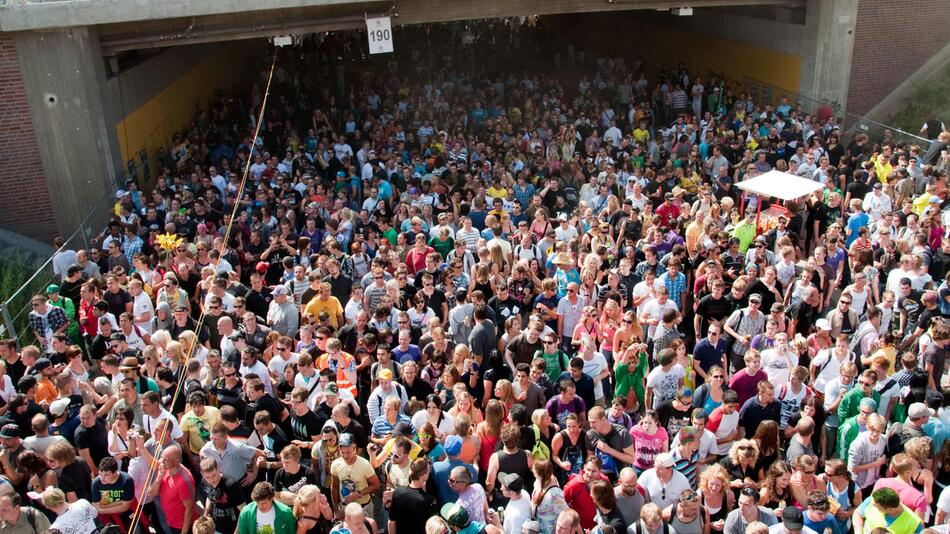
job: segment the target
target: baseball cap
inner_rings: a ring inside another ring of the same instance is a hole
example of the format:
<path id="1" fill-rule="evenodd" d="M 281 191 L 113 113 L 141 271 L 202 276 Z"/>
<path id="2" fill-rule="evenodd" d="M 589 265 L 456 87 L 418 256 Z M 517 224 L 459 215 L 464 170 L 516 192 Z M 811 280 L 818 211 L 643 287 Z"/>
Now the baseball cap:
<path id="1" fill-rule="evenodd" d="M 36 374 L 48 368 L 52 367 L 52 363 L 49 359 L 44 357 L 36 360 L 32 368 L 32 373 Z"/>
<path id="2" fill-rule="evenodd" d="M 47 295 L 57 293 L 61 292 L 59 286 L 55 284 L 52 284 L 47 287 L 46 292 Z"/>
<path id="3" fill-rule="evenodd" d="M 670 453 L 661 453 L 655 457 L 655 461 L 654 463 L 656 467 L 672 467 L 675 465 L 675 461 L 673 457 Z"/>
<path id="4" fill-rule="evenodd" d="M 335 383 L 330 382 L 324 390 L 324 394 L 326 395 L 339 396 L 339 386 Z"/>
<path id="5" fill-rule="evenodd" d="M 0 438 L 20 438 L 20 428 L 15 424 L 11 423 L 3 426 L 0 430 Z"/>
<path id="6" fill-rule="evenodd" d="M 120 332 L 115 332 L 110 335 L 110 340 L 115 341 L 126 341 L 126 336 Z"/>
<path id="7" fill-rule="evenodd" d="M 876 401 L 872 398 L 867 397 L 862 399 L 859 403 L 859 408 L 863 408 L 872 410 L 876 411 L 878 406 Z"/>
<path id="8" fill-rule="evenodd" d="M 457 456 L 460 454 L 463 442 L 461 437 L 453 434 L 446 437 L 445 442 L 443 446 L 445 453 L 449 456 Z"/>
<path id="9" fill-rule="evenodd" d="M 753 302 L 761 303 L 762 299 L 761 295 L 757 293 L 752 293 L 749 297 L 748 301 Z"/>
<path id="10" fill-rule="evenodd" d="M 70 401 L 67 397 L 66 399 L 58 399 L 53 402 L 50 406 L 50 414 L 56 417 L 63 415 L 69 407 Z"/>
<path id="11" fill-rule="evenodd" d="M 535 520 L 526 520 L 522 525 L 521 529 L 520 534 L 540 534 L 541 530 L 541 526 L 539 522 Z"/>
<path id="12" fill-rule="evenodd" d="M 272 295 L 275 296 L 286 295 L 288 294 L 286 286 L 278 285 L 272 289 Z"/>
<path id="13" fill-rule="evenodd" d="M 822 318 L 823 319 L 818 319 L 815 323 L 816 328 L 820 330 L 824 330 L 828 331 L 832 330 L 830 322 L 826 319 Z"/>
<path id="14" fill-rule="evenodd" d="M 927 417 L 934 415 L 933 411 L 926 406 L 926 404 L 920 402 L 916 402 L 911 404 L 908 409 L 908 417 L 911 419 L 915 419 Z"/>
<path id="15" fill-rule="evenodd" d="M 384 380 L 392 380 L 393 378 L 393 374 L 391 369 L 381 369 L 377 375 L 377 379 Z"/>
<path id="16" fill-rule="evenodd" d="M 446 520 L 450 527 L 463 528 L 469 525 L 470 519 L 468 514 L 465 508 L 456 502 L 457 503 L 448 503 L 443 506 L 440 511 L 442 518 Z"/>
<path id="17" fill-rule="evenodd" d="M 773 313 L 784 312 L 785 310 L 783 305 L 779 302 L 774 302 L 769 310 Z"/>
<path id="18" fill-rule="evenodd" d="M 255 269 L 258 273 L 265 273 L 268 269 L 270 264 L 269 263 L 264 261 L 261 261 L 256 264 Z"/>
<path id="19" fill-rule="evenodd" d="M 519 494 L 524 488 L 524 482 L 521 476 L 516 473 L 501 473 L 498 478 L 501 483 L 502 487 Z"/>
<path id="20" fill-rule="evenodd" d="M 788 530 L 800 530 L 804 527 L 802 511 L 793 506 L 788 506 L 784 508 L 782 516 L 782 525 Z"/>
<path id="21" fill-rule="evenodd" d="M 338 445 L 342 447 L 355 445 L 355 441 L 354 436 L 350 433 L 344 433 L 339 436 Z"/>

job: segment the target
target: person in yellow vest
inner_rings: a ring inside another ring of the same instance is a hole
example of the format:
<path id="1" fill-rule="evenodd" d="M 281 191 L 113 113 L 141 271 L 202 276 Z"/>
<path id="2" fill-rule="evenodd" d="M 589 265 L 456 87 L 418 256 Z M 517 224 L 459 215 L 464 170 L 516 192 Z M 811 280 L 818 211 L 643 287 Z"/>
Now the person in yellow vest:
<path id="1" fill-rule="evenodd" d="M 883 488 L 873 492 L 855 511 L 853 515 L 853 524 L 855 533 L 869 534 L 877 528 L 885 528 L 893 534 L 913 534 L 921 532 L 924 528 L 921 519 L 910 509 L 902 503 L 897 492 L 889 488 Z"/>

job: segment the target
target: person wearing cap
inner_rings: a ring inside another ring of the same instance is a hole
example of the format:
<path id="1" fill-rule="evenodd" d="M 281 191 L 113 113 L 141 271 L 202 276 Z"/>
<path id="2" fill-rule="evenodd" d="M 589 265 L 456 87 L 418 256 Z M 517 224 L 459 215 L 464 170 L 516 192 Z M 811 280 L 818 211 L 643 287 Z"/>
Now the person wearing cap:
<path id="1" fill-rule="evenodd" d="M 453 502 L 458 499 L 458 493 L 448 481 L 454 468 L 460 466 L 467 469 L 472 479 L 477 477 L 477 472 L 474 466 L 463 461 L 459 457 L 462 450 L 463 440 L 459 435 L 453 434 L 446 436 L 443 447 L 446 454 L 446 459 L 434 463 L 433 466 L 432 478 L 435 484 L 439 504 L 443 504 Z"/>
<path id="2" fill-rule="evenodd" d="M 502 534 L 502 530 L 492 524 L 486 524 L 480 521 L 471 519 L 465 507 L 458 503 L 446 503 L 440 510 L 440 515 L 449 527 L 452 533 L 463 534 Z"/>
<path id="3" fill-rule="evenodd" d="M 58 399 L 52 402 L 49 407 L 51 418 L 49 429 L 50 435 L 63 437 L 72 443 L 75 432 L 80 423 L 79 418 L 71 414 L 69 410 L 70 399 L 66 398 L 64 399 Z"/>
<path id="4" fill-rule="evenodd" d="M 21 454 L 27 450 L 23 443 L 20 427 L 17 424 L 9 423 L 0 427 L 0 446 L 2 446 L 2 450 L 0 450 L 0 471 L 18 492 L 25 491 L 28 480 L 25 473 L 21 471 L 18 463 L 18 459 Z"/>
<path id="5" fill-rule="evenodd" d="M 335 510 L 342 511 L 345 506 L 351 503 L 357 503 L 362 507 L 368 516 L 373 516 L 373 508 L 372 495 L 382 487 L 375 471 L 369 461 L 357 454 L 357 444 L 352 434 L 344 433 L 338 437 L 339 456 L 330 465 L 331 489 L 330 493 Z"/>
<path id="6" fill-rule="evenodd" d="M 907 419 L 902 423 L 895 423 L 889 432 L 888 445 L 888 452 L 891 454 L 902 452 L 907 442 L 914 438 L 927 437 L 931 437 L 924 431 L 923 427 L 929 422 L 931 417 L 935 416 L 935 412 L 922 402 L 915 402 L 910 405 L 907 410 Z"/>
<path id="7" fill-rule="evenodd" d="M 825 532 L 823 529 L 817 531 L 805 525 L 802 510 L 792 506 L 786 506 L 782 511 L 782 521 L 769 527 L 769 534 L 817 534 Z"/>
<path id="8" fill-rule="evenodd" d="M 55 284 L 51 284 L 46 289 L 47 301 L 50 306 L 61 308 L 65 313 L 68 323 L 66 334 L 67 334 L 72 344 L 81 345 L 80 331 L 75 304 L 73 300 L 60 294 L 60 287 Z"/>
<path id="9" fill-rule="evenodd" d="M 688 479 L 681 473 L 675 469 L 676 462 L 674 456 L 670 453 L 665 452 L 657 455 L 654 461 L 654 467 L 646 470 L 638 478 L 639 485 L 649 494 L 650 500 L 662 509 L 677 502 L 680 495 L 690 487 Z"/>
<path id="10" fill-rule="evenodd" d="M 400 406 L 404 407 L 408 405 L 408 396 L 405 387 L 394 381 L 394 376 L 391 369 L 385 368 L 378 371 L 376 378 L 378 383 L 377 387 L 371 393 L 366 404 L 367 415 L 370 422 L 375 422 L 384 412 L 384 403 L 387 398 L 392 397 L 397 397 L 400 401 Z"/>
<path id="11" fill-rule="evenodd" d="M 873 492 L 862 502 L 853 515 L 853 533 L 869 534 L 879 529 L 883 529 L 893 534 L 913 534 L 921 532 L 924 526 L 921 518 L 901 502 L 900 496 L 893 489 L 883 488 Z"/>
<path id="12" fill-rule="evenodd" d="M 292 337 L 296 334 L 299 324 L 300 316 L 298 307 L 294 304 L 294 300 L 289 296 L 289 292 L 286 286 L 278 285 L 272 289 L 271 294 L 273 298 L 268 309 L 267 316 L 267 323 L 272 329 L 286 336 Z"/>

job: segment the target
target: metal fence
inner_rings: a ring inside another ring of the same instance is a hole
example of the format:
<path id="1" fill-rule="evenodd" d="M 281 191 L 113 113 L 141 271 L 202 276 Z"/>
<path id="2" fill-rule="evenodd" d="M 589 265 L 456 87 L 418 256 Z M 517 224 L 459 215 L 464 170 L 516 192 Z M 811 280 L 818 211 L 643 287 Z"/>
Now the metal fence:
<path id="1" fill-rule="evenodd" d="M 739 92 L 749 94 L 754 102 L 762 107 L 767 104 L 778 105 L 784 97 L 793 105 L 800 104 L 807 113 L 816 113 L 826 102 L 840 122 L 842 132 L 849 138 L 858 133 L 865 133 L 873 140 L 879 140 L 888 137 L 897 141 L 902 141 L 912 144 L 918 144 L 924 147 L 928 146 L 930 141 L 916 134 L 904 131 L 896 127 L 872 120 L 862 115 L 851 113 L 836 101 L 820 100 L 797 92 L 784 89 L 760 80 L 745 76 L 736 82 L 740 88 Z"/>
<path id="2" fill-rule="evenodd" d="M 61 283 L 60 277 L 54 272 L 53 263 L 57 255 L 65 251 L 89 250 L 94 244 L 99 231 L 91 226 L 102 220 L 108 220 L 113 206 L 113 198 L 105 195 L 92 207 L 75 230 L 64 240 L 64 244 L 48 258 L 38 257 L 27 252 L 15 250 L 6 250 L 0 258 L 0 266 L 5 272 L 5 285 L 15 288 L 7 295 L 0 295 L 0 338 L 9 338 L 17 341 L 18 347 L 32 337 L 28 324 L 28 319 L 31 308 L 32 296 L 39 294 L 44 294 L 48 285 Z M 39 267 L 30 267 L 39 264 Z"/>

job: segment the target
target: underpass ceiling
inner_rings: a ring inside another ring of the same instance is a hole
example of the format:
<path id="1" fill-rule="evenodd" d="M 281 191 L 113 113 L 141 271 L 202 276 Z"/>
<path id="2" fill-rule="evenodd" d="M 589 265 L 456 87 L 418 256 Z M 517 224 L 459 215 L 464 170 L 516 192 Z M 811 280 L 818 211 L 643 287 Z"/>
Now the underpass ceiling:
<path id="1" fill-rule="evenodd" d="M 0 6 L 0 31 L 25 31 L 84 25 L 97 25 L 104 56 L 130 50 L 285 35 L 362 28 L 365 16 L 393 15 L 393 25 L 400 25 L 519 16 L 615 11 L 667 9 L 688 6 L 693 8 L 754 5 L 804 6 L 805 0 L 619 0 L 495 0 L 451 2 L 444 0 L 254 0 L 221 0 L 217 2 L 129 2 L 125 0 L 84 0 L 36 4 Z M 102 10 L 114 5 L 115 11 L 105 13 L 97 20 L 93 7 L 98 4 Z M 36 16 L 26 16 L 30 8 L 43 10 Z M 60 11 L 50 11 L 50 5 L 62 5 Z M 176 4 L 180 9 L 169 9 L 168 4 Z"/>

